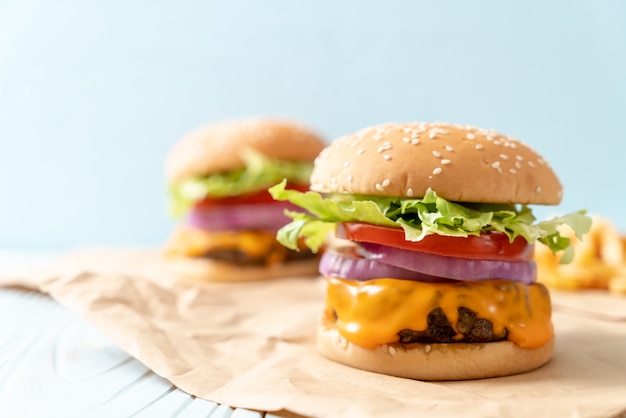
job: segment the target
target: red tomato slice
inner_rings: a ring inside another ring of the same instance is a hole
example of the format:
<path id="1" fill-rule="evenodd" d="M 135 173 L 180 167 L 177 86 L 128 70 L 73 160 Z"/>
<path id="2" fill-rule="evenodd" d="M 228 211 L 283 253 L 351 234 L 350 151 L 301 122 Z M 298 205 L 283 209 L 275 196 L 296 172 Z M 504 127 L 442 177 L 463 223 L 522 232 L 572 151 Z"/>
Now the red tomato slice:
<path id="1" fill-rule="evenodd" d="M 356 223 L 339 223 L 337 230 L 338 237 L 358 242 L 370 242 L 403 249 L 447 256 L 478 259 L 485 259 L 515 261 L 529 261 L 533 259 L 534 245 L 529 244 L 523 237 L 517 237 L 513 242 L 509 242 L 509 238 L 503 233 L 486 233 L 479 236 L 457 237 L 450 237 L 433 234 L 426 236 L 419 242 L 406 241 L 404 229 L 387 227 L 355 222 Z"/>
<path id="2" fill-rule="evenodd" d="M 207 197 L 195 204 L 197 208 L 204 208 L 212 206 L 237 205 L 240 204 L 257 204 L 275 202 L 275 201 L 266 189 L 260 191 L 243 195 L 220 198 L 213 198 Z M 309 190 L 307 185 L 288 184 L 287 189 L 291 189 L 305 192 Z"/>

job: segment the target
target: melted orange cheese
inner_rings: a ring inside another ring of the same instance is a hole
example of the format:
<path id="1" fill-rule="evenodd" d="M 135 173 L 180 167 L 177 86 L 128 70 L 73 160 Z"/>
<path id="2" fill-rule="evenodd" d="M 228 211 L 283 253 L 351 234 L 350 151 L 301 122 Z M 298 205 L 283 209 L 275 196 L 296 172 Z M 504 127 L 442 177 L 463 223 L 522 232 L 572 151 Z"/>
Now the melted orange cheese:
<path id="1" fill-rule="evenodd" d="M 283 261 L 286 255 L 286 249 L 277 242 L 273 232 L 257 230 L 225 231 L 204 231 L 199 229 L 183 227 L 178 230 L 167 245 L 166 252 L 171 255 L 175 255 L 191 257 L 199 257 L 211 251 L 226 249 L 238 250 L 253 258 L 265 258 L 267 264 L 279 263 Z"/>
<path id="2" fill-rule="evenodd" d="M 508 340 L 524 348 L 535 348 L 543 345 L 554 335 L 551 320 L 551 304 L 548 290 L 541 284 L 525 285 L 509 281 L 497 280 L 474 282 L 442 283 L 430 283 L 384 278 L 362 282 L 332 278 L 327 279 L 327 315 L 331 318 L 334 312 L 339 333 L 348 340 L 366 348 L 399 341 L 398 331 L 405 329 L 421 331 L 427 329 L 427 316 L 430 311 L 438 307 L 442 309 L 457 333 L 456 339 L 464 338 L 456 328 L 458 317 L 457 308 L 461 306 L 471 309 L 479 317 L 491 321 L 495 334 L 501 334 L 505 328 L 508 332 Z"/>

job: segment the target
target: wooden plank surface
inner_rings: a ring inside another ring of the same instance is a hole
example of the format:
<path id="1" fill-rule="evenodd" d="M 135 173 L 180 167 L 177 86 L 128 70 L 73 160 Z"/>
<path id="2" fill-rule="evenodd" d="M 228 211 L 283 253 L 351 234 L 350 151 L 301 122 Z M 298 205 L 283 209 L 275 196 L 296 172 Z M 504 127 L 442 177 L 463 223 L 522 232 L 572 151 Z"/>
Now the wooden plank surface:
<path id="1" fill-rule="evenodd" d="M 47 296 L 28 290 L 9 288 L 0 288 L 0 417 L 112 417 L 116 416 L 155 417 L 263 418 L 266 413 L 233 408 L 196 398 L 176 388 L 120 349 L 86 321 Z"/>

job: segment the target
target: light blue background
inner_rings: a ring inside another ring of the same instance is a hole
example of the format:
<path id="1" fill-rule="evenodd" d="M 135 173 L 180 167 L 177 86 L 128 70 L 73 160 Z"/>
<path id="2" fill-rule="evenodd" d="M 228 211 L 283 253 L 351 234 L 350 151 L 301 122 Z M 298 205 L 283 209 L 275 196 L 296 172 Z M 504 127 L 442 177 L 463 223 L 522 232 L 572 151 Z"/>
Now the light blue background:
<path id="1" fill-rule="evenodd" d="M 166 153 L 178 136 L 205 122 L 247 115 L 273 115 L 297 118 L 315 127 L 329 139 L 368 125 L 389 121 L 434 120 L 468 123 L 514 135 L 534 147 L 550 160 L 565 186 L 565 199 L 559 207 L 536 209 L 538 216 L 584 208 L 613 218 L 621 228 L 626 227 L 626 137 L 626 2 L 622 0 L 584 1 L 193 1 L 184 2 L 0 0 L 0 248 L 61 249 L 82 245 L 160 245 L 174 224 L 166 215 L 162 166 Z"/>

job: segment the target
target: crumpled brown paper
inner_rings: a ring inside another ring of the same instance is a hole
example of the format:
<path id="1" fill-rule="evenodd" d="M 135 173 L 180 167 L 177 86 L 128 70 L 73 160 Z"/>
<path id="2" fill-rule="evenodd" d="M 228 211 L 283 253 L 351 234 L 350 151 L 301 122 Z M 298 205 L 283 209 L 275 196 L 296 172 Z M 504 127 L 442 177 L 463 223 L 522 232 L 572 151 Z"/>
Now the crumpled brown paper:
<path id="1" fill-rule="evenodd" d="M 184 391 L 205 399 L 238 407 L 269 411 L 286 410 L 307 416 L 328 417 L 460 416 L 565 417 L 617 416 L 626 412 L 626 300 L 599 294 L 557 294 L 555 300 L 556 349 L 553 359 L 541 369 L 515 376 L 472 381 L 428 383 L 369 373 L 334 363 L 317 354 L 314 344 L 315 324 L 323 302 L 323 286 L 320 278 L 294 278 L 248 283 L 189 285 L 174 282 L 158 252 L 150 250 L 97 250 L 72 253 L 54 263 L 32 269 L 22 275 L 0 276 L 0 284 L 36 287 L 89 320 L 128 353 Z"/>

